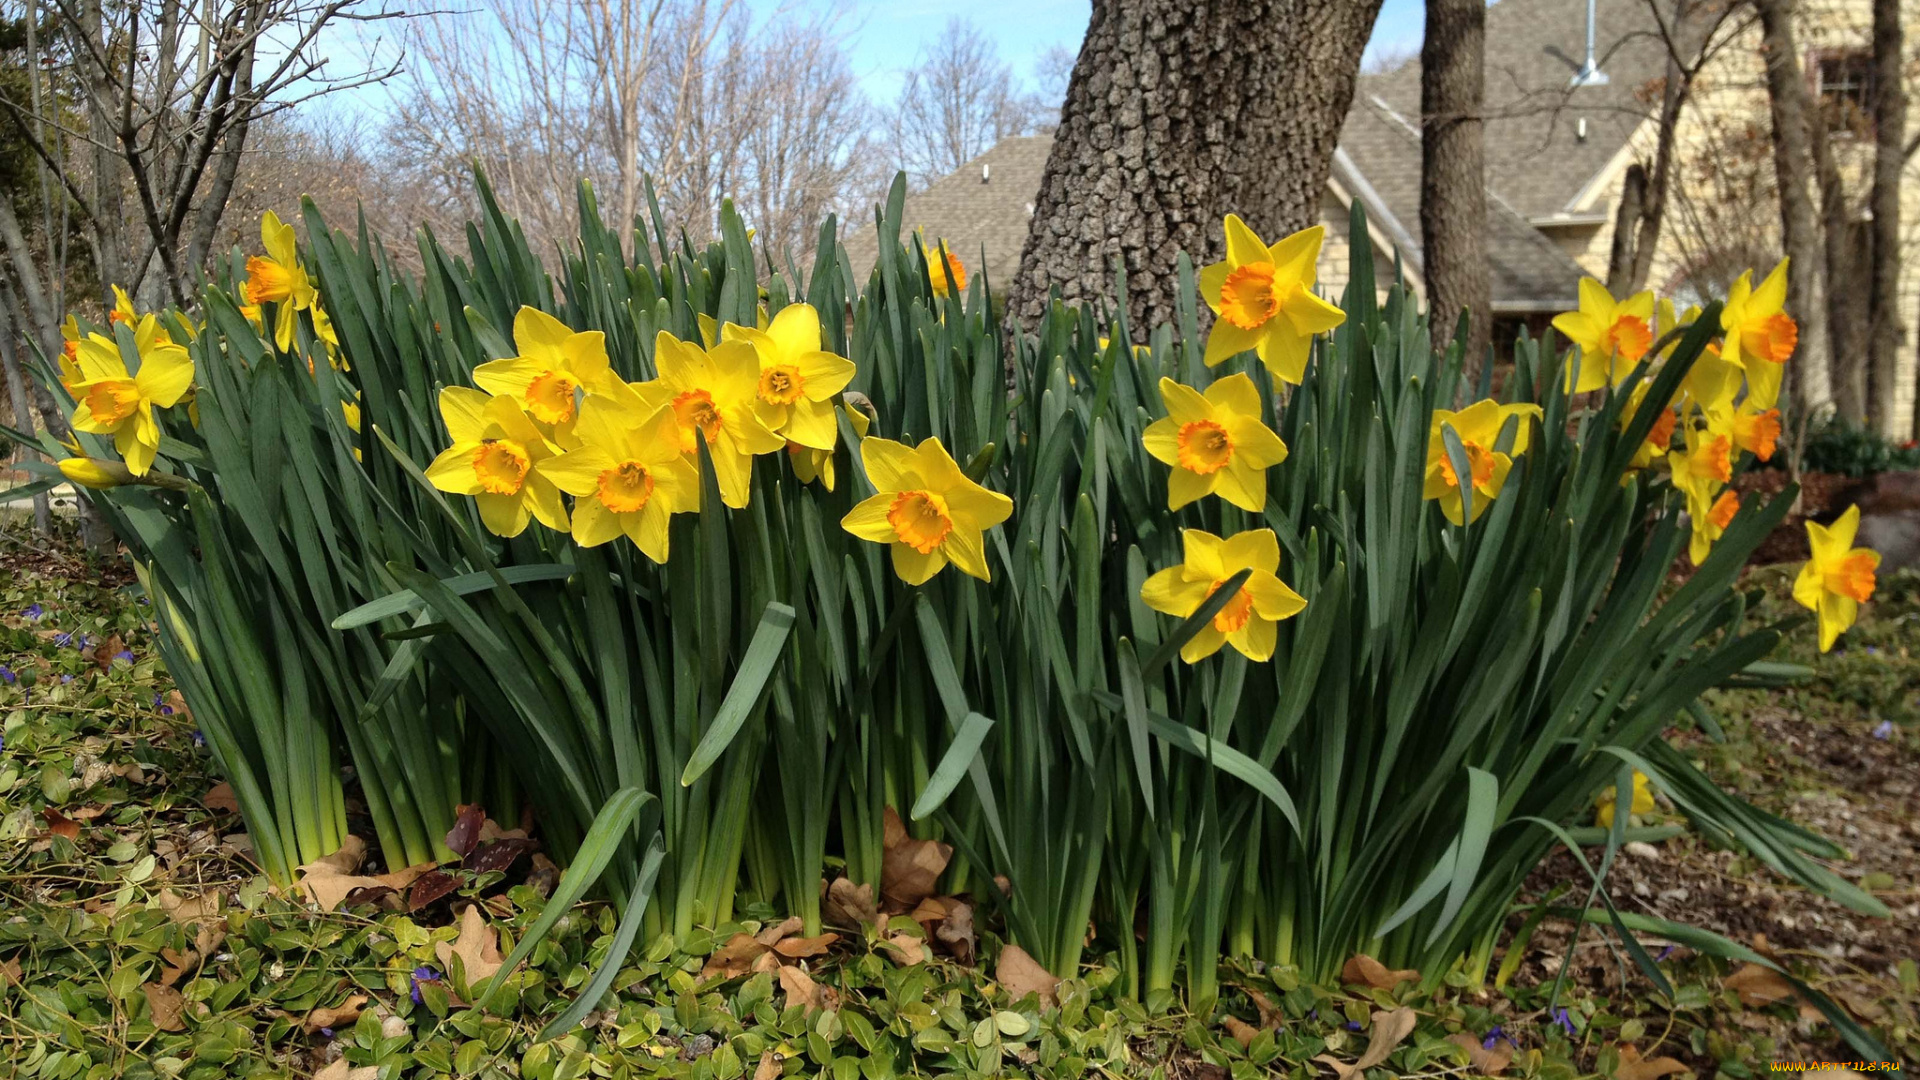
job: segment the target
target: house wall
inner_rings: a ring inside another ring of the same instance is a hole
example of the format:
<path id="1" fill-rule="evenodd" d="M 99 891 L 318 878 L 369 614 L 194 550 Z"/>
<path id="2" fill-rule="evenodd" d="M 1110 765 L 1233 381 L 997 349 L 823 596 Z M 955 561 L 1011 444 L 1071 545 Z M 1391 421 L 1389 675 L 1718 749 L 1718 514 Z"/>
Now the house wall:
<path id="1" fill-rule="evenodd" d="M 1325 227 L 1325 238 L 1316 266 L 1318 286 L 1322 293 L 1337 302 L 1346 289 L 1351 252 L 1350 229 L 1350 210 L 1344 193 L 1331 184 L 1324 193 L 1320 206 L 1319 223 Z M 1393 281 L 1394 253 L 1391 247 L 1380 242 L 1380 237 L 1374 236 L 1373 241 L 1377 301 L 1384 303 L 1388 290 Z"/>
<path id="2" fill-rule="evenodd" d="M 1676 135 L 1678 170 L 1648 286 L 1679 301 L 1722 295 L 1740 270 L 1750 268 L 1761 276 L 1779 259 L 1782 249 L 1771 145 L 1771 123 L 1759 26 L 1749 16 L 1735 15 L 1747 28 L 1718 52 L 1700 74 Z M 1900 431 L 1914 431 L 1916 395 L 1920 390 L 1920 184 L 1920 160 L 1908 160 L 1902 192 L 1901 375 L 1890 418 Z M 1547 233 L 1593 276 L 1604 278 L 1614 230 L 1612 225 L 1628 163 L 1653 160 L 1655 132 L 1650 121 L 1584 204 L 1568 210 L 1604 213 L 1605 223 L 1586 228 L 1546 228 Z M 1871 38 L 1871 0 L 1804 0 L 1796 33 L 1810 82 L 1819 56 L 1869 49 Z M 1872 138 L 1840 134 L 1830 141 L 1852 218 L 1864 223 L 1873 157 Z M 1920 66 L 1920 0 L 1903 2 L 1909 72 Z M 1863 289 L 1842 295 L 1843 318 L 1865 318 Z M 1909 139 L 1920 130 L 1920 89 L 1910 82 Z M 1800 374 L 1831 401 L 1829 372 L 1807 369 Z"/>

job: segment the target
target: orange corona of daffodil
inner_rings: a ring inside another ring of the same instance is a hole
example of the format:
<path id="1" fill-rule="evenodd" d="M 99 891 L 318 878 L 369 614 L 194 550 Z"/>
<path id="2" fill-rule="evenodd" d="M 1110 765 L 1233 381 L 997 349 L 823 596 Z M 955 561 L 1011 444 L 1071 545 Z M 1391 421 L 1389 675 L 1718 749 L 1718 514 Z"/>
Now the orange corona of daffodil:
<path id="1" fill-rule="evenodd" d="M 851 362 L 822 348 L 822 326 L 817 312 L 810 304 L 796 303 L 782 309 L 764 330 L 727 324 L 722 329 L 723 340 L 742 340 L 753 347 L 759 363 L 755 408 L 764 423 L 791 443 L 822 450 L 832 450 L 838 435 L 832 400 L 852 379 L 856 370 Z"/>
<path id="2" fill-rule="evenodd" d="M 1665 455 L 1669 450 L 1679 417 L 1678 412 L 1670 406 L 1660 411 L 1630 463 L 1629 469 L 1642 469 L 1648 467 L 1656 457 Z M 1619 426 L 1622 432 L 1638 418 L 1651 387 L 1651 380 L 1642 380 L 1635 389 L 1620 417 Z"/>
<path id="3" fill-rule="evenodd" d="M 1654 316 L 1654 299 L 1652 291 L 1642 292 L 1617 302 L 1602 283 L 1592 278 L 1582 278 L 1579 284 L 1579 309 L 1555 316 L 1551 325 L 1581 349 L 1578 366 L 1566 373 L 1571 392 L 1583 393 L 1619 384 L 1650 351 L 1654 339 L 1649 320 Z"/>
<path id="4" fill-rule="evenodd" d="M 1281 463 L 1288 453 L 1284 442 L 1261 419 L 1261 399 L 1252 379 L 1240 372 L 1214 382 L 1204 393 L 1163 377 L 1158 387 L 1169 415 L 1149 425 L 1143 433 L 1143 445 L 1154 458 L 1173 467 L 1169 477 L 1169 509 L 1177 510 L 1211 492 L 1248 512 L 1259 513 L 1266 507 L 1266 469 Z"/>
<path id="5" fill-rule="evenodd" d="M 1859 604 L 1871 599 L 1881 555 L 1870 549 L 1853 547 L 1861 516 L 1857 505 L 1853 505 L 1828 527 L 1811 521 L 1806 523 L 1811 555 L 1794 582 L 1794 598 L 1799 604 L 1817 613 L 1821 652 L 1829 651 L 1837 637 L 1856 621 Z"/>
<path id="6" fill-rule="evenodd" d="M 894 571 L 908 585 L 922 585 L 950 561 L 962 572 L 982 580 L 991 580 L 985 552 L 984 530 L 1002 524 L 1012 514 L 1012 499 L 969 480 L 937 438 L 927 438 L 916 448 L 881 438 L 864 438 L 861 443 L 861 454 L 867 475 L 877 493 L 856 505 L 841 521 L 846 531 L 861 539 L 890 545 Z"/>
<path id="7" fill-rule="evenodd" d="M 964 292 L 968 282 L 966 267 L 958 256 L 946 244 L 945 240 L 937 240 L 931 248 L 922 241 L 922 252 L 927 266 L 930 285 L 935 295 L 945 298 L 955 291 Z M 951 279 L 947 272 L 951 268 Z"/>
<path id="8" fill-rule="evenodd" d="M 576 497 L 571 525 L 574 539 L 583 546 L 596 547 L 624 533 L 651 561 L 664 564 L 669 555 L 669 525 L 671 514 L 698 510 L 700 492 L 698 471 L 679 449 L 678 428 L 671 406 L 659 405 L 650 415 L 636 410 L 622 398 L 594 397 L 584 402 L 576 431 L 584 445 L 549 461 L 543 471 L 562 490 Z"/>
<path id="9" fill-rule="evenodd" d="M 1747 400 L 1758 410 L 1770 409 L 1777 403 L 1785 362 L 1790 358 L 1798 342 L 1798 325 L 1784 311 L 1787 288 L 1788 259 L 1783 259 L 1758 286 L 1751 285 L 1751 271 L 1744 272 L 1732 286 L 1722 310 L 1721 323 L 1724 334 L 1722 356 L 1731 363 L 1745 367 L 1748 388 Z"/>
<path id="10" fill-rule="evenodd" d="M 1696 501 L 1692 492 L 1688 492 L 1688 510 L 1691 529 L 1689 557 L 1695 566 L 1702 565 L 1710 551 L 1712 544 L 1720 538 L 1739 512 L 1741 502 L 1736 492 L 1726 488 L 1709 504 Z"/>
<path id="11" fill-rule="evenodd" d="M 1514 458 L 1527 452 L 1533 423 L 1543 415 L 1540 406 L 1527 404 L 1501 405 L 1487 398 L 1457 412 L 1439 409 L 1433 411 L 1423 494 L 1424 499 L 1438 499 L 1448 520 L 1456 525 L 1466 524 L 1461 483 L 1447 449 L 1443 429 L 1451 428 L 1462 443 L 1471 474 L 1472 520 L 1476 520 L 1502 491 Z M 1502 452 L 1496 448 L 1503 429 L 1510 419 L 1517 419 L 1511 450 Z"/>
<path id="12" fill-rule="evenodd" d="M 514 317 L 514 338 L 519 356 L 488 361 L 473 369 L 473 382 L 491 394 L 508 396 L 518 401 L 535 420 L 554 427 L 571 425 L 577 414 L 580 393 L 606 393 L 614 379 L 601 331 L 576 332 L 554 316 L 530 306 L 523 306 Z"/>
<path id="13" fill-rule="evenodd" d="M 1220 587 L 1241 570 L 1251 571 L 1235 596 L 1181 649 L 1181 659 L 1192 665 L 1228 643 L 1252 661 L 1265 661 L 1274 654 L 1278 622 L 1300 613 L 1307 601 L 1277 577 L 1281 554 L 1275 533 L 1269 529 L 1248 530 L 1226 539 L 1192 528 L 1183 531 L 1183 563 L 1155 573 L 1144 582 L 1140 597 L 1151 609 L 1185 619 L 1198 610 Z"/>
<path id="14" fill-rule="evenodd" d="M 743 341 L 722 341 L 710 350 L 679 340 L 662 330 L 656 338 L 655 361 L 659 379 L 632 387 L 647 401 L 670 405 L 677 423 L 678 447 L 683 454 L 697 455 L 699 437 L 704 433 L 724 504 L 737 509 L 748 505 L 752 456 L 783 449 L 787 442 L 765 425 L 755 409 L 760 367 L 754 348 Z"/>
<path id="15" fill-rule="evenodd" d="M 1346 321 L 1344 311 L 1314 293 L 1318 257 L 1325 231 L 1320 225 L 1292 234 L 1269 246 L 1235 214 L 1225 217 L 1226 258 L 1199 271 L 1199 293 L 1217 317 L 1207 339 L 1203 362 L 1210 367 L 1248 350 L 1254 350 L 1278 381 L 1298 385 L 1302 380 L 1314 335 L 1332 330 Z"/>
<path id="16" fill-rule="evenodd" d="M 1649 777 L 1635 769 L 1633 773 L 1632 790 L 1629 815 L 1639 815 L 1649 813 L 1655 809 L 1656 804 L 1650 788 Z M 1608 786 L 1596 799 L 1596 824 L 1602 828 L 1611 828 L 1614 822 L 1617 793 L 1616 786 Z"/>
<path id="17" fill-rule="evenodd" d="M 1739 449 L 1752 453 L 1761 461 L 1769 461 L 1775 452 L 1782 430 L 1780 410 L 1776 408 L 1756 409 L 1749 399 L 1741 403 L 1730 419 L 1729 426 L 1735 444 Z"/>
<path id="18" fill-rule="evenodd" d="M 244 290 L 248 305 L 272 302 L 278 305 L 274 331 L 275 342 L 282 351 L 292 350 L 297 311 L 312 307 L 318 294 L 298 261 L 294 228 L 289 224 L 283 223 L 273 211 L 263 214 L 261 232 L 265 255 L 249 257 L 247 264 L 248 275 Z"/>
<path id="19" fill-rule="evenodd" d="M 174 343 L 155 344 L 141 354 L 138 372 L 129 374 L 117 343 L 101 334 L 89 334 L 77 346 L 80 379 L 70 387 L 77 402 L 70 424 L 77 431 L 113 436 L 115 447 L 133 476 L 143 476 L 150 470 L 159 446 L 160 433 L 152 408 L 171 408 L 187 394 L 195 371 L 187 349 Z"/>
<path id="20" fill-rule="evenodd" d="M 1673 449 L 1669 455 L 1672 483 L 1688 496 L 1689 506 L 1703 510 L 1711 506 L 1719 489 L 1732 479 L 1732 438 L 1727 432 L 1708 429 L 1689 428 L 1686 432 L 1684 449 Z"/>
<path id="21" fill-rule="evenodd" d="M 554 531 L 567 532 L 570 523 L 558 488 L 544 471 L 558 453 L 515 399 L 505 396 L 491 397 L 468 386 L 443 388 L 438 403 L 453 444 L 431 463 L 425 475 L 441 491 L 474 496 L 487 530 L 504 537 L 519 536 L 532 516 Z"/>

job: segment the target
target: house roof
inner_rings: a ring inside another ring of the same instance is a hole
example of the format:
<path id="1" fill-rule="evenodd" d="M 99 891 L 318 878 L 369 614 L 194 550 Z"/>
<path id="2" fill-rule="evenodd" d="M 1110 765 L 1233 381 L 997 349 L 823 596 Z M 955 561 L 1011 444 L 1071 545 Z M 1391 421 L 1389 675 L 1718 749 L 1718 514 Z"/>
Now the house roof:
<path id="1" fill-rule="evenodd" d="M 955 172 L 906 197 L 903 212 L 903 231 L 923 230 L 928 243 L 944 239 L 950 252 L 962 260 L 969 276 L 984 270 L 996 290 L 1011 281 L 1023 249 L 1052 141 L 1051 135 L 1036 135 L 1005 138 Z M 853 266 L 864 275 L 876 259 L 876 238 L 872 225 L 849 230 L 845 245 Z"/>

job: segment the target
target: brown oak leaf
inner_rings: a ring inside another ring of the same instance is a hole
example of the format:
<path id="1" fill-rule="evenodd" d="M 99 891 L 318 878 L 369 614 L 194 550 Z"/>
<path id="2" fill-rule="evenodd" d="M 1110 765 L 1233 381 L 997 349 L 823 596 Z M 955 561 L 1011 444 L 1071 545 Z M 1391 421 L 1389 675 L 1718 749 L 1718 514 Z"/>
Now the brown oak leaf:
<path id="1" fill-rule="evenodd" d="M 881 895 L 889 910 L 904 912 L 913 910 L 921 901 L 933 894 L 939 877 L 951 860 L 952 846 L 934 841 L 917 839 L 911 836 L 896 811 L 889 806 L 885 811 L 881 879 Z"/>
<path id="2" fill-rule="evenodd" d="M 1487 1049 L 1482 1041 L 1465 1032 L 1452 1035 L 1447 1040 L 1466 1051 L 1471 1069 L 1478 1074 L 1498 1078 L 1511 1063 L 1513 1054 L 1513 1044 L 1505 1040 L 1498 1040 L 1492 1049 Z"/>
<path id="3" fill-rule="evenodd" d="M 185 1001 L 180 991 L 170 986 L 149 982 L 142 986 L 149 1006 L 150 1018 L 155 1027 L 163 1031 L 174 1032 L 182 1031 L 185 1027 L 184 1015 Z"/>
<path id="4" fill-rule="evenodd" d="M 310 1037 L 324 1028 L 338 1029 L 350 1026 L 359 1018 L 364 1007 L 370 999 L 366 994 L 353 994 L 340 1005 L 332 1008 L 318 1007 L 311 1010 L 303 1020 L 303 1028 Z"/>
<path id="5" fill-rule="evenodd" d="M 1419 980 L 1420 972 L 1412 969 L 1392 970 L 1366 954 L 1355 954 L 1343 967 L 1341 979 L 1344 984 L 1361 985 L 1392 991 L 1402 982 Z"/>
<path id="6" fill-rule="evenodd" d="M 1687 1066 L 1668 1055 L 1644 1060 L 1635 1046 L 1627 1044 L 1619 1047 L 1620 1061 L 1613 1074 L 1614 1080 L 1653 1080 L 1673 1074 L 1690 1072 Z"/>
<path id="7" fill-rule="evenodd" d="M 1366 1070 L 1382 1063 L 1397 1045 L 1411 1033 L 1416 1023 L 1416 1014 L 1412 1008 L 1403 1007 L 1390 1011 L 1377 1011 L 1372 1014 L 1369 1044 L 1356 1063 L 1348 1064 L 1330 1055 L 1320 1055 L 1313 1059 L 1329 1066 L 1340 1080 L 1351 1080 L 1364 1074 Z"/>
<path id="8" fill-rule="evenodd" d="M 1013 1001 L 1017 1002 L 1030 993 L 1036 994 L 1044 1008 L 1056 1005 L 1055 991 L 1060 980 L 1018 946 L 1009 944 L 1002 949 L 996 962 L 995 977 L 1008 991 Z"/>
<path id="9" fill-rule="evenodd" d="M 487 922 L 477 905 L 467 906 L 462 916 L 459 935 L 453 943 L 439 942 L 436 946 L 436 954 L 444 971 L 452 971 L 452 958 L 458 957 L 469 988 L 499 971 L 504 959 L 499 950 L 497 932 Z"/>

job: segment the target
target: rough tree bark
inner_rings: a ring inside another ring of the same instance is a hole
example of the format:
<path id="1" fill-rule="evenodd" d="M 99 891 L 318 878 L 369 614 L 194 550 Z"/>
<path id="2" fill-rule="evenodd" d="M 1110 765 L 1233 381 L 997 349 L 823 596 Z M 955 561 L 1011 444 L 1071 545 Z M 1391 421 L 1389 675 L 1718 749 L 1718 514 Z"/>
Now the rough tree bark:
<path id="1" fill-rule="evenodd" d="M 1899 396 L 1899 357 L 1904 333 L 1899 316 L 1901 245 L 1901 189 L 1905 152 L 1907 100 L 1903 84 L 1903 32 L 1900 0 L 1873 0 L 1873 38 L 1875 153 L 1870 205 L 1872 214 L 1868 317 L 1872 371 L 1872 419 L 1877 431 L 1893 440 L 1910 437 L 1911 425 L 1900 425 L 1893 406 Z"/>
<path id="2" fill-rule="evenodd" d="M 1637 291 L 1633 288 L 1636 263 L 1636 233 L 1644 217 L 1649 176 L 1644 166 L 1637 162 L 1629 166 L 1624 176 L 1611 239 L 1606 287 L 1615 296 L 1625 296 Z"/>
<path id="3" fill-rule="evenodd" d="M 1174 317 L 1176 253 L 1185 250 L 1197 266 L 1219 259 L 1224 247 L 1220 218 L 1236 212 L 1270 241 L 1315 221 L 1363 50 L 1382 0 L 1094 0 L 1090 25 L 1072 76 L 1018 271 L 1009 294 L 1008 312 L 1030 322 L 1043 311 L 1051 287 L 1070 300 L 1111 295 L 1115 259 L 1127 269 L 1131 320 L 1141 329 Z"/>
<path id="4" fill-rule="evenodd" d="M 1486 6 L 1484 0 L 1427 0 L 1425 32 L 1421 51 L 1422 143 L 1421 214 L 1423 264 L 1433 331 L 1437 340 L 1449 339 L 1463 310 L 1469 314 L 1469 331 L 1465 351 L 1466 386 L 1476 385 L 1490 340 L 1491 292 L 1485 237 L 1488 226 L 1485 169 L 1483 104 Z"/>
<path id="5" fill-rule="evenodd" d="M 1776 174 L 1786 254 L 1790 257 L 1787 308 L 1799 323 L 1799 346 L 1787 372 L 1794 389 L 1794 405 L 1803 411 L 1822 411 L 1831 404 L 1830 358 L 1826 319 L 1824 255 L 1818 200 L 1815 192 L 1810 97 L 1806 87 L 1792 25 L 1794 0 L 1754 0 L 1761 17 Z"/>

